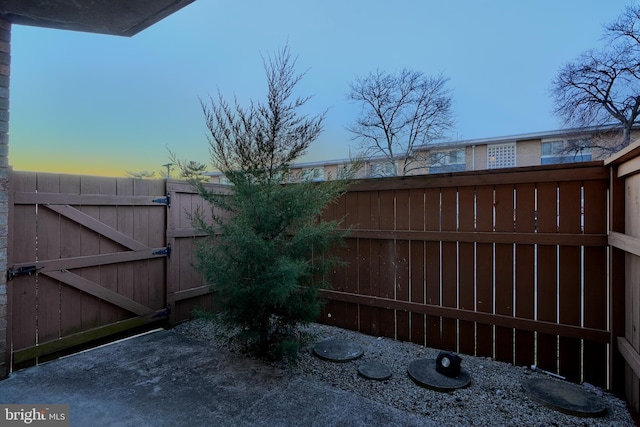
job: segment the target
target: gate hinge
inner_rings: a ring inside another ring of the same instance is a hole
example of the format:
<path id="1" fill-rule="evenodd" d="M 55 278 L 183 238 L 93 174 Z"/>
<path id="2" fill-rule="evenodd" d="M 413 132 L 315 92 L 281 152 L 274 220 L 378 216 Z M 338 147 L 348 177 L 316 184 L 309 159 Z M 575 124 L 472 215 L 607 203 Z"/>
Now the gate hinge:
<path id="1" fill-rule="evenodd" d="M 151 201 L 155 203 L 163 204 L 167 205 L 168 208 L 170 208 L 171 204 L 171 198 L 170 194 L 166 194 L 168 195 L 165 197 L 154 199 Z"/>
<path id="2" fill-rule="evenodd" d="M 40 269 L 44 267 L 28 266 L 23 266 L 16 269 L 12 267 L 7 270 L 7 281 L 12 281 L 15 277 L 23 275 L 31 275 L 36 273 Z"/>
<path id="3" fill-rule="evenodd" d="M 165 248 L 152 252 L 153 255 L 166 255 L 169 259 L 171 255 L 171 246 L 169 243 Z"/>

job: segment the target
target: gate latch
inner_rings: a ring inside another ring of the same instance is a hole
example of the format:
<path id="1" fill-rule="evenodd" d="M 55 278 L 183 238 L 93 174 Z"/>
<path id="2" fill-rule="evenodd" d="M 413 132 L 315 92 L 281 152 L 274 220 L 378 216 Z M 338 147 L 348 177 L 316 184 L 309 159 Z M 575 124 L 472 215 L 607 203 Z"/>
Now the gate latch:
<path id="1" fill-rule="evenodd" d="M 7 270 L 7 281 L 12 281 L 15 277 L 25 275 L 31 275 L 36 273 L 40 269 L 44 267 L 28 266 L 23 266 L 16 269 L 12 267 Z"/>

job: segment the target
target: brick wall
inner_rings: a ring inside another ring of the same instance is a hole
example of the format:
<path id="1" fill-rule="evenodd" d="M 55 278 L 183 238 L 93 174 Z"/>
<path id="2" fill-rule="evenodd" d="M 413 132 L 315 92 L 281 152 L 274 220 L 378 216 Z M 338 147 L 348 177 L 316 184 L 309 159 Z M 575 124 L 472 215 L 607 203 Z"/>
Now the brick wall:
<path id="1" fill-rule="evenodd" d="M 7 268 L 8 204 L 8 175 L 9 169 L 8 165 L 9 89 L 10 61 L 10 46 L 11 24 L 0 17 L 0 380 L 8 376 L 9 365 L 8 326 L 8 308 L 7 285 L 5 272 Z"/>

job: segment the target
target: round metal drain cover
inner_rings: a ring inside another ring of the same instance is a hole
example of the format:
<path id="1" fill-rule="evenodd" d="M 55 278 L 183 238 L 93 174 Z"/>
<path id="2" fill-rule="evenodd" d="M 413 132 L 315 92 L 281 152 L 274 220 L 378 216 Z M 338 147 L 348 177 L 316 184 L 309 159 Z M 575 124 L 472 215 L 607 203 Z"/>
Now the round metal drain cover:
<path id="1" fill-rule="evenodd" d="M 412 380 L 421 386 L 429 388 L 438 391 L 446 392 L 465 387 L 471 383 L 471 376 L 463 369 L 461 369 L 459 376 L 454 378 L 443 375 L 436 371 L 436 361 L 433 359 L 417 359 L 410 363 L 408 369 L 408 374 Z"/>
<path id="2" fill-rule="evenodd" d="M 329 339 L 315 344 L 313 351 L 319 357 L 323 359 L 335 362 L 346 362 L 361 357 L 364 353 L 361 347 L 350 341 L 343 339 Z"/>
<path id="3" fill-rule="evenodd" d="M 602 401 L 594 394 L 575 384 L 546 378 L 535 378 L 525 382 L 522 386 L 526 394 L 534 400 L 546 406 L 566 414 L 583 417 L 595 417 L 603 415 L 606 411 L 606 407 Z"/>
<path id="4" fill-rule="evenodd" d="M 391 377 L 392 373 L 390 369 L 384 364 L 376 361 L 362 363 L 358 368 L 358 373 L 365 378 L 369 379 L 378 380 L 385 380 Z"/>

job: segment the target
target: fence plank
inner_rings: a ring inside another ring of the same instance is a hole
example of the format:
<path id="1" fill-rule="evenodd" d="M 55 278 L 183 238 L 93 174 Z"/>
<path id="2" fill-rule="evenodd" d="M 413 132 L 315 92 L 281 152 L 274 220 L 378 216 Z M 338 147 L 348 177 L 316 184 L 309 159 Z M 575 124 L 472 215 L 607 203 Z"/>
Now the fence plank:
<path id="1" fill-rule="evenodd" d="M 598 248 L 584 247 L 584 327 L 607 329 L 607 249 L 603 247 Z M 584 190 L 584 234 L 598 233 L 607 228 L 607 183 L 603 181 L 587 181 L 583 182 Z M 602 343 L 596 343 L 589 341 L 584 341 L 583 375 L 584 381 L 603 388 L 607 388 L 607 370 L 601 368 L 607 364 L 607 345 Z"/>
<path id="2" fill-rule="evenodd" d="M 379 265 L 379 280 L 377 284 L 377 296 L 385 298 L 395 298 L 395 270 L 394 259 L 395 245 L 393 240 L 376 241 L 378 247 Z M 392 189 L 387 191 L 380 191 L 378 194 L 379 200 L 380 230 L 394 230 L 395 226 L 395 193 Z M 380 309 L 379 313 L 380 331 L 380 335 L 387 337 L 395 338 L 395 312 L 392 310 Z"/>
<path id="3" fill-rule="evenodd" d="M 106 324 L 127 319 L 130 315 L 126 311 L 103 301 L 100 305 L 99 317 L 102 323 Z M 101 285 L 110 290 L 116 292 L 118 291 L 118 268 L 114 265 L 100 265 L 100 281 Z M 117 207 L 112 205 L 106 205 L 99 206 L 99 220 L 106 225 L 117 230 Z M 109 198 L 117 198 L 117 193 L 118 179 L 104 179 L 99 182 L 99 193 L 105 195 Z M 118 244 L 110 239 L 101 239 L 99 241 L 99 254 L 108 254 L 117 252 L 120 248 Z M 86 189 L 89 192 L 96 191 L 90 187 Z M 88 207 L 83 204 L 83 208 Z"/>
<path id="4" fill-rule="evenodd" d="M 485 313 L 493 313 L 493 300 L 494 296 L 493 289 L 493 267 L 494 263 L 493 252 L 493 244 L 489 243 L 478 243 L 476 246 L 476 310 Z M 476 188 L 476 227 L 477 231 L 493 231 L 493 217 L 494 191 L 492 186 L 480 186 Z M 491 325 L 478 324 L 476 327 L 476 354 L 480 356 L 494 357 L 493 331 Z"/>
<path id="5" fill-rule="evenodd" d="M 513 301 L 514 293 L 514 285 L 513 281 L 514 275 L 514 247 L 510 244 L 495 244 L 494 278 L 495 282 L 495 313 L 512 317 L 514 313 Z M 513 232 L 515 216 L 514 207 L 514 188 L 512 184 L 496 185 L 495 190 L 495 231 L 500 232 Z M 497 326 L 495 330 L 496 359 L 509 363 L 514 363 L 513 342 L 514 329 Z"/>
<path id="6" fill-rule="evenodd" d="M 467 310 L 475 310 L 475 252 L 474 243 L 466 242 L 459 242 L 459 302 L 458 307 Z M 475 207 L 475 188 L 471 187 L 462 187 L 458 189 L 458 203 L 459 231 L 464 232 L 471 232 L 475 231 L 474 219 Z M 459 322 L 459 352 L 466 354 L 475 354 L 475 323 L 461 320 Z"/>
<path id="7" fill-rule="evenodd" d="M 557 246 L 545 245 L 537 245 L 537 275 L 538 279 L 537 294 L 537 319 L 550 322 L 557 322 Z M 537 184 L 537 231 L 550 233 L 557 232 L 557 183 L 548 182 Z M 558 372 L 557 357 L 557 335 L 537 333 L 537 357 L 536 364 L 541 368 L 556 373 Z"/>
<path id="8" fill-rule="evenodd" d="M 29 347 L 36 345 L 37 327 L 37 312 L 36 275 L 24 275 L 15 278 L 7 283 L 11 290 L 12 319 L 10 319 L 12 331 L 11 336 L 13 347 L 17 349 Z M 22 262 L 29 262 L 36 259 L 37 223 L 35 205 L 13 205 L 12 226 L 10 260 L 9 266 Z M 11 181 L 12 192 L 35 192 L 37 188 L 37 174 L 30 172 L 12 172 Z"/>
<path id="9" fill-rule="evenodd" d="M 410 241 L 410 299 L 412 302 L 425 303 L 426 288 L 425 275 L 425 243 L 422 241 Z M 425 197 L 424 190 L 420 189 L 410 189 L 410 230 L 423 231 L 425 222 Z M 411 332 L 411 341 L 422 345 L 426 345 L 425 325 L 425 314 L 410 312 Z"/>
<path id="10" fill-rule="evenodd" d="M 559 322 L 564 324 L 581 325 L 581 307 L 582 303 L 581 280 L 581 247 L 561 247 L 559 251 Z M 581 215 L 582 183 L 578 181 L 559 183 L 559 232 L 581 234 Z M 573 338 L 560 337 L 559 344 L 559 362 L 560 374 L 573 381 L 581 381 L 582 377 L 581 354 L 581 341 Z"/>
<path id="11" fill-rule="evenodd" d="M 515 248 L 515 275 L 516 279 L 515 288 L 516 297 L 515 302 L 515 317 L 527 319 L 535 319 L 535 248 L 533 244 L 517 244 Z M 535 184 L 516 184 L 516 214 L 515 232 L 520 233 L 531 233 L 535 231 L 535 205 L 536 193 Z M 520 366 L 530 366 L 535 363 L 535 347 L 534 333 L 529 331 L 515 330 L 515 365 Z"/>
<path id="12" fill-rule="evenodd" d="M 395 240 L 395 299 L 402 301 L 409 301 L 410 289 L 410 242 L 406 240 Z M 409 190 L 397 190 L 395 193 L 395 230 L 410 230 L 410 194 Z M 396 339 L 403 341 L 410 341 L 410 328 L 409 313 L 402 311 L 395 311 L 396 325 Z"/>
<path id="13" fill-rule="evenodd" d="M 59 281 L 39 274 L 38 279 L 38 343 L 50 341 L 60 337 L 60 292 L 61 286 Z M 60 216 L 56 213 L 46 209 L 39 209 L 37 217 L 38 223 L 38 259 L 48 260 L 61 258 L 61 239 Z M 60 192 L 60 176 L 52 174 L 38 174 L 38 192 Z"/>
<path id="14" fill-rule="evenodd" d="M 97 297 L 85 294 L 69 286 L 62 286 L 61 290 L 62 303 L 70 303 L 77 298 L 80 304 L 79 309 L 74 306 L 66 316 L 66 325 L 61 326 L 61 335 L 65 336 L 74 332 L 77 328 L 77 316 L 81 317 L 81 329 L 88 329 L 113 322 L 117 317 L 113 315 L 102 316 L 105 311 L 121 313 L 122 317 L 129 315 L 106 301 L 101 301 Z M 114 180 L 108 178 L 66 175 L 62 175 L 60 190 L 72 194 L 101 194 L 102 182 Z M 112 240 L 100 236 L 94 231 L 87 229 L 81 224 L 71 225 L 78 231 L 63 231 L 63 235 L 74 233 L 79 240 L 78 251 L 68 255 L 74 257 L 86 255 L 99 255 L 101 240 Z M 101 228 L 99 220 L 101 207 L 93 205 L 87 206 L 75 206 L 70 209 L 94 220 L 89 228 L 94 227 Z M 88 280 L 105 285 L 101 280 L 101 266 L 78 268 L 76 273 Z M 61 318 L 66 310 L 61 307 Z"/>
<path id="15" fill-rule="evenodd" d="M 457 242 L 441 242 L 442 285 L 441 289 L 442 295 L 442 305 L 446 307 L 457 307 L 458 290 L 457 286 L 458 280 L 458 263 Z M 457 188 L 445 188 L 441 190 L 441 231 L 457 231 Z M 442 341 L 443 349 L 457 351 L 458 330 L 457 329 L 457 320 L 453 319 L 442 319 Z"/>
<path id="16" fill-rule="evenodd" d="M 440 271 L 441 254 L 439 242 L 428 241 L 426 244 L 425 264 L 426 262 L 426 304 L 441 305 Z M 429 188 L 425 192 L 425 231 L 436 231 L 440 229 L 440 189 Z M 435 348 L 442 348 L 441 323 L 441 317 L 428 315 L 426 318 L 426 336 L 427 346 Z"/>

